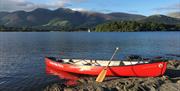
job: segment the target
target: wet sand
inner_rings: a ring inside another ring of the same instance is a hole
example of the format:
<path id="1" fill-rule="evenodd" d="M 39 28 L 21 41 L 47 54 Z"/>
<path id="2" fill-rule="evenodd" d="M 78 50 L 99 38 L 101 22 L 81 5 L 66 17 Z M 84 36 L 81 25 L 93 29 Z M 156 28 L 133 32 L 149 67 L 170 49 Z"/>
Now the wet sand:
<path id="1" fill-rule="evenodd" d="M 53 82 L 47 85 L 42 88 L 43 91 L 180 91 L 180 61 L 169 61 L 166 72 L 163 77 L 150 77 L 146 78 L 130 77 L 106 77 L 104 81 L 102 83 L 98 83 L 95 81 L 96 77 L 82 77 L 81 79 L 77 80 L 78 85 L 72 86 L 74 85 L 70 86 L 66 85 L 61 82 Z"/>

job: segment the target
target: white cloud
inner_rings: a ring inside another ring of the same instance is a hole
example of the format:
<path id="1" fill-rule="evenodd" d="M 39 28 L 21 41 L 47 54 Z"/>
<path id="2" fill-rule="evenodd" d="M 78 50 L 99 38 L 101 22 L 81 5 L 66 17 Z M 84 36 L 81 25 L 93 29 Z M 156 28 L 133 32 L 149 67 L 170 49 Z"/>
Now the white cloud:
<path id="1" fill-rule="evenodd" d="M 173 3 L 175 4 L 171 4 L 167 6 L 164 6 L 152 9 L 152 13 L 155 14 L 166 14 L 170 12 L 179 12 L 180 10 L 180 3 Z"/>
<path id="2" fill-rule="evenodd" d="M 82 8 L 70 8 L 75 11 L 79 11 L 84 12 L 89 11 L 89 10 Z"/>
<path id="3" fill-rule="evenodd" d="M 171 10 L 175 11 L 173 10 L 180 11 L 180 3 L 175 3 L 177 4 L 173 4 L 171 5 L 158 8 L 154 8 L 153 10 L 158 11 L 171 11 Z"/>
<path id="4" fill-rule="evenodd" d="M 29 11 L 33 10 L 37 8 L 42 8 L 55 9 L 61 7 L 63 7 L 70 6 L 72 2 L 75 2 L 80 3 L 85 1 L 87 0 L 49 0 L 49 2 L 40 3 L 36 3 L 29 0 L 0 0 L 0 11 L 8 11 L 12 12 L 10 11 L 22 10 Z"/>
<path id="5" fill-rule="evenodd" d="M 28 6 L 33 4 L 33 3 L 23 0 L 0 0 L 0 11 L 7 11 L 18 10 L 22 10 L 26 7 L 28 7 Z"/>

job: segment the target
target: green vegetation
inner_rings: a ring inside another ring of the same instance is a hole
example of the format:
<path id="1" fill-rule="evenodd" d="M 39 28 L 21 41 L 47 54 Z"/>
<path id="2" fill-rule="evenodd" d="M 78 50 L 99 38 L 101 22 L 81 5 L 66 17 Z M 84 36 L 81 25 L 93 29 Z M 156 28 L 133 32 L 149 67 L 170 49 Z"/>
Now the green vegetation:
<path id="1" fill-rule="evenodd" d="M 91 29 L 92 31 L 99 32 L 132 32 L 149 31 L 180 31 L 180 24 L 172 25 L 159 23 L 149 22 L 145 22 L 129 21 L 110 21 L 112 22 L 108 22 L 101 24 L 97 25 L 95 28 L 95 30 L 92 26 Z M 50 26 L 46 25 L 42 27 L 9 27 L 1 25 L 0 26 L 0 31 L 3 32 L 11 32 L 15 31 L 24 32 L 34 32 L 32 31 L 41 32 L 58 31 L 72 32 L 75 31 L 87 31 L 90 27 L 82 27 L 80 28 L 71 26 L 68 22 L 69 21 L 55 21 L 55 23 L 52 21 L 51 24 L 54 24 L 56 25 L 54 26 Z"/>
<path id="2" fill-rule="evenodd" d="M 0 32 L 15 32 L 13 31 L 18 32 L 31 32 L 36 31 L 38 32 L 43 31 L 50 31 L 48 30 L 36 29 L 28 27 L 8 27 L 1 25 L 0 26 Z"/>
<path id="3" fill-rule="evenodd" d="M 55 31 L 66 32 L 81 31 L 86 31 L 89 29 L 87 28 L 73 28 L 70 26 L 63 27 L 59 26 L 54 26 L 56 27 L 50 26 L 36 27 L 9 27 L 1 25 L 0 26 L 0 32 L 44 32 Z"/>
<path id="4" fill-rule="evenodd" d="M 173 25 L 163 24 L 151 22 L 144 23 L 140 22 L 132 21 L 112 21 L 114 22 L 110 22 L 97 25 L 95 31 L 98 32 L 128 32 L 143 31 L 180 31 L 180 25 Z"/>
<path id="5" fill-rule="evenodd" d="M 56 18 L 52 20 L 47 24 L 44 26 L 56 26 L 67 27 L 71 27 L 73 25 L 69 22 L 71 21 L 66 20 L 58 19 L 60 18 Z"/>

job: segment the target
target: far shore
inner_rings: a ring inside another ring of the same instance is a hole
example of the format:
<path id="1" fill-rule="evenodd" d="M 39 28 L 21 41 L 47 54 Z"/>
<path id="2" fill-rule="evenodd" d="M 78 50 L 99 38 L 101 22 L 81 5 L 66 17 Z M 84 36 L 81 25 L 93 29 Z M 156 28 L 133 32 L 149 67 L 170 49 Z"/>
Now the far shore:
<path id="1" fill-rule="evenodd" d="M 83 31 L 0 31 L 0 32 L 4 33 L 2 32 L 85 32 L 89 33 L 91 32 Z M 125 31 L 127 32 L 131 32 L 129 33 L 134 32 L 180 32 L 180 30 L 176 30 L 178 31 Z M 100 32 L 92 31 L 92 33 L 103 33 L 105 32 Z M 123 32 L 121 31 L 115 31 L 118 32 Z M 112 32 L 106 32 L 109 33 L 114 33 Z"/>

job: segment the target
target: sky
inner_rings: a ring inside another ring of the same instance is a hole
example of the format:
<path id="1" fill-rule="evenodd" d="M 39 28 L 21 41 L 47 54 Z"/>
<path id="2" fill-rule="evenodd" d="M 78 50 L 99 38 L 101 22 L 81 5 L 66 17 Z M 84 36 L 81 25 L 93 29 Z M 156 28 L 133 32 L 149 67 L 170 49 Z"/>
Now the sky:
<path id="1" fill-rule="evenodd" d="M 180 12 L 180 0 L 0 0 L 0 11 L 6 11 L 11 12 L 19 10 L 31 11 L 37 8 L 45 8 L 53 10 L 61 7 L 65 8 L 69 8 L 73 10 L 81 11 L 98 12 L 106 13 L 115 12 L 124 12 L 129 13 L 146 15 L 147 16 L 155 14 L 166 14 L 172 12 Z"/>

